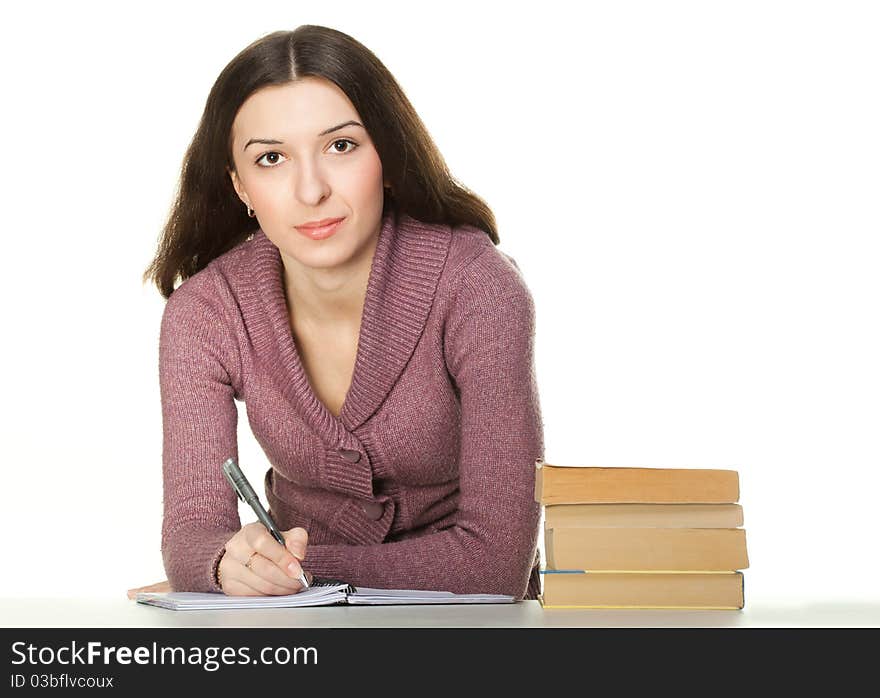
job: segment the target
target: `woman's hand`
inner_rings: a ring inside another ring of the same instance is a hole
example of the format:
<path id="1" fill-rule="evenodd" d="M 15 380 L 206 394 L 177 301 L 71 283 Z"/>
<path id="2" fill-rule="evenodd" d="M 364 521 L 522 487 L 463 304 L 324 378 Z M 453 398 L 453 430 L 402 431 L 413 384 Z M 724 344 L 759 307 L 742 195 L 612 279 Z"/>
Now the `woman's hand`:
<path id="1" fill-rule="evenodd" d="M 261 522 L 252 522 L 244 526 L 226 544 L 224 553 L 218 567 L 220 584 L 224 593 L 233 596 L 285 595 L 297 593 L 304 588 L 299 580 L 302 569 L 299 562 L 305 558 L 308 535 L 305 529 L 298 527 L 282 532 L 286 547 L 277 542 Z M 306 571 L 307 579 L 310 585 L 313 577 Z"/>
<path id="2" fill-rule="evenodd" d="M 134 600 L 138 592 L 147 592 L 160 593 L 172 591 L 170 584 L 167 579 L 160 582 L 150 585 L 142 587 L 129 589 L 127 592 L 128 598 Z"/>

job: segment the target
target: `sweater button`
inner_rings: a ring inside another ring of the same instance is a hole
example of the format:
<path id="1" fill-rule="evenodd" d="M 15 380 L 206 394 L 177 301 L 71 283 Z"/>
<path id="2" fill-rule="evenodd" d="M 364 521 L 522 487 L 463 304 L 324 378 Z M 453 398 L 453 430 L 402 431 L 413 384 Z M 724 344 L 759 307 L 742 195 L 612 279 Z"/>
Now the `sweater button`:
<path id="1" fill-rule="evenodd" d="M 340 449 L 340 452 L 343 458 L 353 463 L 355 463 L 359 461 L 361 457 L 360 451 L 349 449 Z"/>
<path id="2" fill-rule="evenodd" d="M 376 521 L 382 518 L 384 511 L 384 506 L 378 502 L 366 502 L 361 505 L 365 515 L 370 519 Z"/>

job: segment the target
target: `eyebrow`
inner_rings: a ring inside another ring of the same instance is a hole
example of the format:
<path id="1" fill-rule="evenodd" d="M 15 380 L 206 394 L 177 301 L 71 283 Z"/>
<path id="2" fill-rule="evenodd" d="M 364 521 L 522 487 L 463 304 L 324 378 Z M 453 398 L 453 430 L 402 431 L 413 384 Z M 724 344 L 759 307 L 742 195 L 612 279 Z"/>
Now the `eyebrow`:
<path id="1" fill-rule="evenodd" d="M 318 134 L 317 138 L 341 129 L 348 126 L 356 126 L 364 128 L 362 124 L 356 121 L 350 120 L 327 129 Z M 247 149 L 250 145 L 257 143 L 271 145 L 283 144 L 284 142 L 276 139 L 258 138 L 252 138 L 243 146 L 243 151 Z"/>

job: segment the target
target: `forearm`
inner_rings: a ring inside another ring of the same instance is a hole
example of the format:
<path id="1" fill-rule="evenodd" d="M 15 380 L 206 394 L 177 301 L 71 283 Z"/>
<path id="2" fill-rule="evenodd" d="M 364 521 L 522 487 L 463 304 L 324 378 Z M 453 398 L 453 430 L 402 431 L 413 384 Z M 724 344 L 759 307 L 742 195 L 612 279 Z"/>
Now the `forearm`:
<path id="1" fill-rule="evenodd" d="M 533 502 L 516 516 L 502 522 L 493 522 L 489 532 L 484 525 L 475 523 L 459 524 L 443 531 L 403 540 L 371 545 L 309 545 L 303 567 L 315 576 L 337 579 L 359 586 L 382 588 L 442 590 L 457 593 L 488 593 L 507 594 L 521 598 L 525 592 L 535 556 L 540 514 L 540 506 Z"/>
<path id="2" fill-rule="evenodd" d="M 237 457 L 237 410 L 234 403 L 233 375 L 238 364 L 234 344 L 223 327 L 222 312 L 213 306 L 214 293 L 210 277 L 197 276 L 173 293 L 166 306 L 161 327 L 159 360 L 161 401 L 163 421 L 163 513 L 161 550 L 167 576 L 174 591 L 221 591 L 212 578 L 212 568 L 225 544 L 240 528 L 236 495 L 222 474 L 221 465 L 228 457 Z"/>
<path id="3" fill-rule="evenodd" d="M 226 542 L 237 532 L 238 528 L 216 527 L 207 527 L 199 522 L 186 525 L 179 525 L 171 532 L 162 532 L 162 555 L 165 569 L 169 583 L 174 591 L 209 592 L 222 592 L 213 577 L 213 571 L 221 556 Z"/>

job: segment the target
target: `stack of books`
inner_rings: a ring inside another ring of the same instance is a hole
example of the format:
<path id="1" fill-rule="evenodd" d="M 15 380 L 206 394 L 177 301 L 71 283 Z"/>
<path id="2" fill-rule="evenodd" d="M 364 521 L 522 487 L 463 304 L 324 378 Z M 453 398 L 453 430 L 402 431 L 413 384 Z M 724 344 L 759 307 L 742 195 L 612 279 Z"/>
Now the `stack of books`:
<path id="1" fill-rule="evenodd" d="M 546 566 L 542 573 L 543 589 L 539 599 L 545 608 L 651 608 L 740 609 L 744 607 L 744 580 L 741 570 L 749 567 L 742 508 L 739 502 L 739 478 L 736 470 L 676 468 L 653 468 L 558 466 L 536 461 L 536 501 L 543 505 Z"/>

